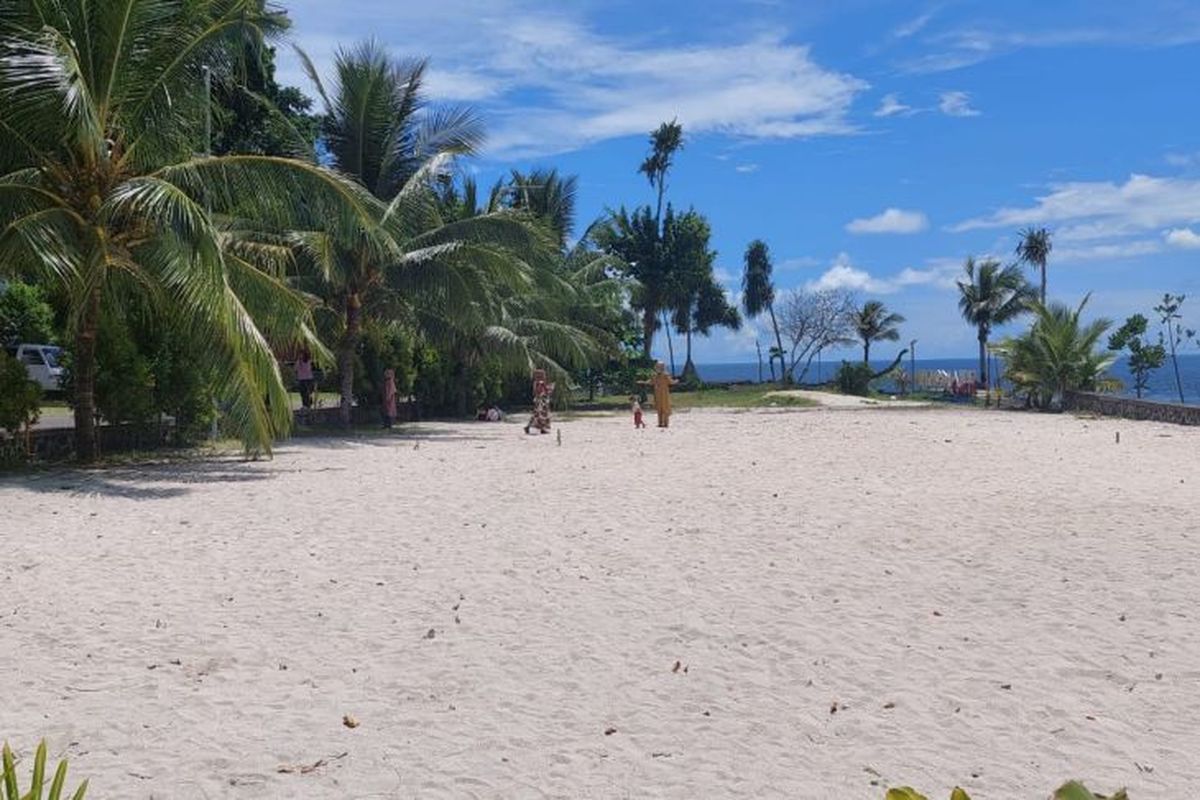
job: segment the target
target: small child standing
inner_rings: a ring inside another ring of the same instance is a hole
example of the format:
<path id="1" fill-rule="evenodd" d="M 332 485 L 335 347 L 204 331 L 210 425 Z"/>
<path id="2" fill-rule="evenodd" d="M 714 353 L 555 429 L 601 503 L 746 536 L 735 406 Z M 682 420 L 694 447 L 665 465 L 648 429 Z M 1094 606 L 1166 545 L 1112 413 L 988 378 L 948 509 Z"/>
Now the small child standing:
<path id="1" fill-rule="evenodd" d="M 643 410 L 636 395 L 630 397 L 631 406 L 633 414 L 635 429 L 644 429 L 646 426 L 643 420 Z"/>

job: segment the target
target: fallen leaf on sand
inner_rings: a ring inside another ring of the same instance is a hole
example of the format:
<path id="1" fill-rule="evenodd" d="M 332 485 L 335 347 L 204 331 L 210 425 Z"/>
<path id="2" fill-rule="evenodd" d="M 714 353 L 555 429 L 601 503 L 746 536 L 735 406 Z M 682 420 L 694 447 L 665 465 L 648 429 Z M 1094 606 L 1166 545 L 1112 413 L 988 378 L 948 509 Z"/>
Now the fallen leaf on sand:
<path id="1" fill-rule="evenodd" d="M 436 636 L 436 629 L 430 628 L 427 632 L 424 637 L 426 639 L 434 639 Z"/>
<path id="2" fill-rule="evenodd" d="M 342 721 L 344 726 L 351 729 L 357 728 L 360 724 L 353 716 L 348 714 L 343 716 L 343 720 Z"/>
<path id="3" fill-rule="evenodd" d="M 672 673 L 678 673 L 682 666 L 680 661 L 676 660 L 672 669 Z"/>
<path id="4" fill-rule="evenodd" d="M 294 765 L 283 764 L 277 768 L 277 773 L 290 774 L 296 773 L 301 774 L 308 774 L 332 762 L 346 757 L 349 752 L 343 752 L 336 755 L 320 759 L 310 764 Z"/>
<path id="5" fill-rule="evenodd" d="M 604 734 L 606 736 L 610 736 L 616 733 L 617 729 L 614 727 L 610 727 L 605 729 Z"/>

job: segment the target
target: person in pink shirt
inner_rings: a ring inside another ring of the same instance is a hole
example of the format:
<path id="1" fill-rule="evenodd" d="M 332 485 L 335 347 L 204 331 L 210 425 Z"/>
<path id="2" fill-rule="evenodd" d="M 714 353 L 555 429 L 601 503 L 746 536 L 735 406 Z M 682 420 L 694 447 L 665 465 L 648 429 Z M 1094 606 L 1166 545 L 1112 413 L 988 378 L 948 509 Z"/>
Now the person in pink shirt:
<path id="1" fill-rule="evenodd" d="M 303 408 L 310 409 L 313 403 L 313 392 L 315 384 L 313 364 L 311 358 L 311 354 L 308 349 L 303 349 L 295 363 L 295 372 Z"/>

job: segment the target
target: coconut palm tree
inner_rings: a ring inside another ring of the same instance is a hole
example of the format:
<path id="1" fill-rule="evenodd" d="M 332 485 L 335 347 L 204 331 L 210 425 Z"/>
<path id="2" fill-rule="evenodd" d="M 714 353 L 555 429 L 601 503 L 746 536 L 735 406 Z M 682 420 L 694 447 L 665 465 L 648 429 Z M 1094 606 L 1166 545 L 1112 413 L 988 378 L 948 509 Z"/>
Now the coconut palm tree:
<path id="1" fill-rule="evenodd" d="M 303 237 L 303 248 L 323 279 L 322 293 L 344 318 L 337 350 L 343 424 L 349 424 L 354 400 L 354 362 L 362 331 L 362 315 L 373 303 L 385 307 L 398 301 L 415 306 L 419 318 L 429 325 L 451 324 L 447 317 L 463 313 L 473 326 L 482 309 L 497 310 L 487 294 L 501 283 L 520 286 L 531 280 L 527 258 L 545 250 L 544 240 L 524 216 L 502 209 L 462 215 L 460 219 L 446 219 L 434 188 L 456 157 L 472 154 L 483 140 L 483 128 L 476 114 L 468 108 L 430 106 L 422 93 L 427 61 L 393 59 L 378 43 L 368 42 L 337 52 L 330 92 L 306 56 L 301 57 L 325 110 L 324 141 L 334 166 L 362 184 L 372 197 L 388 205 L 377 236 L 335 240 L 321 235 Z"/>
<path id="2" fill-rule="evenodd" d="M 1019 232 L 1021 239 L 1016 248 L 1015 253 L 1022 262 L 1040 270 L 1040 301 L 1044 306 L 1047 301 L 1047 268 L 1048 258 L 1053 248 L 1051 233 L 1045 228 L 1036 228 L 1030 227 Z"/>
<path id="3" fill-rule="evenodd" d="M 1004 267 L 997 261 L 989 259 L 977 263 L 973 257 L 969 257 L 964 264 L 965 279 L 958 279 L 957 284 L 960 294 L 958 305 L 964 320 L 977 329 L 979 349 L 979 373 L 983 387 L 988 386 L 988 375 L 986 349 L 989 336 L 995 326 L 1004 324 L 1029 311 L 1029 303 L 1035 298 L 1035 291 L 1015 264 Z"/>
<path id="4" fill-rule="evenodd" d="M 1088 295 L 1073 309 L 1057 302 L 1048 307 L 1036 302 L 1031 306 L 1036 318 L 1032 327 L 1023 335 L 1006 340 L 997 349 L 1005 358 L 1007 376 L 1020 391 L 1029 393 L 1039 408 L 1046 409 L 1060 403 L 1068 391 L 1093 391 L 1109 383 L 1104 372 L 1115 360 L 1116 354 L 1098 349 L 1100 341 L 1112 323 L 1107 319 L 1101 318 L 1085 323 L 1081 317 L 1091 295 Z"/>
<path id="5" fill-rule="evenodd" d="M 618 259 L 592 247 L 593 224 L 572 248 L 556 246 L 574 226 L 574 176 L 560 177 L 555 171 L 525 174 L 515 170 L 507 180 L 496 183 L 483 204 L 476 182 L 470 177 L 458 182 L 448 178 L 439 183 L 439 204 L 447 218 L 459 222 L 505 213 L 516 216 L 544 236 L 537 251 L 517 280 L 485 272 L 472 275 L 465 282 L 482 290 L 456 313 L 442 313 L 431 319 L 423 301 L 417 315 L 419 332 L 451 350 L 459 360 L 473 366 L 486 360 L 504 370 L 527 373 L 532 367 L 543 367 L 565 385 L 569 370 L 584 369 L 610 357 L 617 349 L 617 342 L 604 323 L 609 310 L 622 308 L 628 291 L 619 276 L 624 266 Z"/>
<path id="6" fill-rule="evenodd" d="M 0 10 L 0 264 L 58 284 L 67 307 L 73 360 L 76 453 L 83 462 L 96 458 L 95 421 L 96 345 L 102 311 L 120 289 L 140 292 L 212 343 L 194 358 L 214 363 L 221 377 L 218 393 L 229 407 L 228 417 L 249 448 L 264 450 L 290 423 L 289 403 L 269 341 L 259 323 L 265 317 L 281 324 L 276 336 L 302 339 L 308 310 L 276 275 L 228 248 L 226 220 L 251 219 L 266 227 L 320 227 L 345 239 L 375 227 L 375 215 L 366 193 L 332 172 L 302 161 L 260 155 L 194 156 L 206 150 L 204 67 L 217 74 L 229 68 L 231 48 L 279 32 L 287 18 L 265 10 L 262 0 L 115 0 L 111 2 L 8 0 Z"/>
<path id="7" fill-rule="evenodd" d="M 866 301 L 862 307 L 854 310 L 851 315 L 851 320 L 858 338 L 864 343 L 863 362 L 868 364 L 871 344 L 878 341 L 898 341 L 900 337 L 898 326 L 907 320 L 901 315 L 890 312 L 882 301 Z"/>
<path id="8" fill-rule="evenodd" d="M 524 210 L 547 223 L 557 239 L 558 248 L 565 250 L 569 237 L 573 234 L 578 180 L 574 175 L 560 176 L 557 169 L 542 169 L 536 168 L 526 173 L 516 170 L 511 171 L 509 182 L 498 189 L 506 199 L 509 207 Z"/>
<path id="9" fill-rule="evenodd" d="M 651 359 L 654 332 L 660 328 L 660 312 L 672 307 L 675 293 L 674 279 L 669 261 L 663 257 L 656 223 L 649 207 L 643 206 L 631 212 L 623 208 L 613 212 L 595 232 L 593 237 L 600 248 L 626 265 L 626 273 L 632 282 L 630 304 L 641 317 L 643 358 Z M 674 214 L 669 207 L 666 213 L 669 219 Z"/>
<path id="10" fill-rule="evenodd" d="M 774 360 L 778 357 L 780 364 L 780 375 L 784 377 L 788 374 L 779 326 L 774 311 L 775 288 L 771 278 L 773 269 L 767 244 L 761 240 L 753 240 L 746 250 L 742 285 L 743 289 L 742 305 L 748 317 L 754 318 L 760 316 L 764 311 L 768 313 L 776 341 L 770 352 L 772 374 L 774 374 Z"/>

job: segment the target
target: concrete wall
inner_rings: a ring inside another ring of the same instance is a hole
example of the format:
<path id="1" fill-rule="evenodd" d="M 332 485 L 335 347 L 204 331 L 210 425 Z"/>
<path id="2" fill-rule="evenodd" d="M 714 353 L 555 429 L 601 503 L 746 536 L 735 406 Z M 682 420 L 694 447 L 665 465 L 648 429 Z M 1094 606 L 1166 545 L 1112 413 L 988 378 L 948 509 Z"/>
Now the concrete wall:
<path id="1" fill-rule="evenodd" d="M 1068 410 L 1089 412 L 1128 419 L 1157 421 L 1183 425 L 1200 425 L 1200 406 L 1189 406 L 1119 397 L 1114 395 L 1078 392 L 1068 392 L 1064 398 L 1064 407 Z"/>

